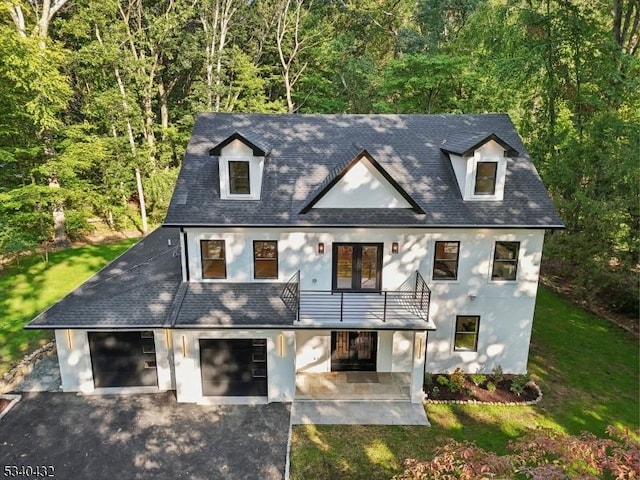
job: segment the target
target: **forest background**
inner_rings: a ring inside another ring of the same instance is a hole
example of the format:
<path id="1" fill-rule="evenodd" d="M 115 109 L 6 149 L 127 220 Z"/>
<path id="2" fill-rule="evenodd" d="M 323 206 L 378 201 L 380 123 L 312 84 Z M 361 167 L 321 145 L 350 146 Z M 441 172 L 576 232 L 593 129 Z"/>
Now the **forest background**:
<path id="1" fill-rule="evenodd" d="M 0 0 L 0 256 L 10 256 L 51 244 L 62 245 L 85 235 L 98 220 L 117 231 L 135 228 L 143 232 L 163 219 L 196 114 L 204 111 L 330 113 L 462 113 L 507 112 L 514 121 L 567 227 L 548 236 L 544 262 L 547 274 L 561 283 L 569 279 L 575 295 L 637 319 L 639 311 L 640 191 L 640 0 Z"/>

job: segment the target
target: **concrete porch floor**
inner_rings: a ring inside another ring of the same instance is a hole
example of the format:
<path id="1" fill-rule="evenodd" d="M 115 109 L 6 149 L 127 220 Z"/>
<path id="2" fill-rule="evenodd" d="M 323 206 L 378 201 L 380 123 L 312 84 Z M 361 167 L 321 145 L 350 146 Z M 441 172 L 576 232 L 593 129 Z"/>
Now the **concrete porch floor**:
<path id="1" fill-rule="evenodd" d="M 411 373 L 367 372 L 344 372 L 306 373 L 298 372 L 296 376 L 296 401 L 331 401 L 335 400 L 346 401 L 360 401 L 365 400 L 369 402 L 382 401 L 410 402 Z"/>

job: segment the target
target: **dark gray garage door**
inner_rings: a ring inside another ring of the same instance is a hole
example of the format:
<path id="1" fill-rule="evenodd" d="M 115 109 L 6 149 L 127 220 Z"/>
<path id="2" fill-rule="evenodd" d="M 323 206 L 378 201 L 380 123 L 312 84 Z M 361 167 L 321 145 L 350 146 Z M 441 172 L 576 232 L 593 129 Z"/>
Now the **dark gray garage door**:
<path id="1" fill-rule="evenodd" d="M 203 396 L 267 396 L 267 386 L 266 339 L 200 339 L 200 349 L 202 380 Z"/>
<path id="2" fill-rule="evenodd" d="M 128 331 L 126 332 L 89 332 L 88 335 L 94 382 L 95 388 L 108 387 L 157 386 L 157 374 L 155 348 L 153 332 L 149 331 Z"/>

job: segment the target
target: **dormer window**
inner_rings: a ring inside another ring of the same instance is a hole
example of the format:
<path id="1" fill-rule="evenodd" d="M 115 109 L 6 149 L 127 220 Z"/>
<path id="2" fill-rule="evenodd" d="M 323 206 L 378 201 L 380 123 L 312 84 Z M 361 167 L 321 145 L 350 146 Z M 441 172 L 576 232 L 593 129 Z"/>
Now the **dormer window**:
<path id="1" fill-rule="evenodd" d="M 265 157 L 269 154 L 270 148 L 258 138 L 253 136 L 236 132 L 225 139 L 210 150 L 210 155 L 218 157 L 218 161 L 220 185 L 220 198 L 230 200 L 259 200 L 260 196 Z"/>
<path id="2" fill-rule="evenodd" d="M 518 152 L 512 147 L 494 134 L 480 133 L 459 133 L 443 142 L 442 150 L 449 156 L 463 200 L 468 201 L 503 201 L 508 159 L 518 157 Z"/>
<path id="3" fill-rule="evenodd" d="M 233 195 L 241 194 L 250 195 L 250 161 L 228 161 L 229 177 L 229 193 Z"/>
<path id="4" fill-rule="evenodd" d="M 477 162 L 476 169 L 474 195 L 495 195 L 496 187 L 496 179 L 498 162 Z"/>

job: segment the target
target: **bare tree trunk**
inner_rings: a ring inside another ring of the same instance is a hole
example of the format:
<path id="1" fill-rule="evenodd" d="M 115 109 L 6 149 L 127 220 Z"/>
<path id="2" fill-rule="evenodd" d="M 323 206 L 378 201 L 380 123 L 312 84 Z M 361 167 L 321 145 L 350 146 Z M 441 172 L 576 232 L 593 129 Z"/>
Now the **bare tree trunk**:
<path id="1" fill-rule="evenodd" d="M 121 95 L 123 110 L 125 112 L 127 135 L 131 152 L 134 157 L 136 156 L 136 145 L 132 126 L 129 117 L 129 105 L 127 101 L 126 92 L 118 67 L 114 67 L 114 73 L 119 90 Z M 135 170 L 137 190 L 138 190 L 139 204 L 141 219 L 142 234 L 146 234 L 148 230 L 148 226 L 146 210 L 146 205 L 144 191 L 141 179 L 140 169 L 136 166 Z M 96 24 L 95 30 L 96 38 L 101 45 L 104 45 L 100 33 L 99 29 Z M 115 127 L 114 126 L 113 131 L 114 138 L 117 134 Z"/>
<path id="2" fill-rule="evenodd" d="M 205 50 L 205 61 L 207 96 L 207 110 L 220 111 L 221 106 L 222 64 L 223 55 L 226 44 L 231 20 L 238 8 L 239 0 L 214 0 L 212 4 L 202 5 L 200 19 L 206 39 Z"/>
<path id="3" fill-rule="evenodd" d="M 293 100 L 293 88 L 308 65 L 305 63 L 294 71 L 298 63 L 299 57 L 302 51 L 309 47 L 306 38 L 301 38 L 301 26 L 306 13 L 303 9 L 304 0 L 284 0 L 278 12 L 276 36 L 276 43 L 281 66 L 288 112 L 292 114 L 295 110 L 295 104 Z"/>

